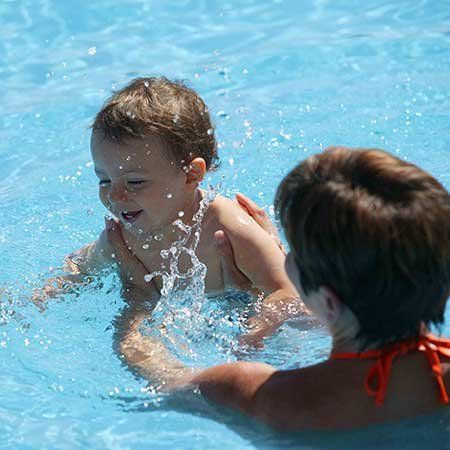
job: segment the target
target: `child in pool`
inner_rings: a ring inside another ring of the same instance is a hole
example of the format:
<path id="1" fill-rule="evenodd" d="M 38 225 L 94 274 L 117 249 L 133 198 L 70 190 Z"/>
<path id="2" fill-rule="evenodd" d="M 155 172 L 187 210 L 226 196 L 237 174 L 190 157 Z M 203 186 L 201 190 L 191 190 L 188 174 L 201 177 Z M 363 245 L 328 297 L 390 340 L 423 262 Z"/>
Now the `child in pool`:
<path id="1" fill-rule="evenodd" d="M 450 382 L 450 341 L 431 336 L 429 326 L 443 324 L 445 307 L 450 291 L 450 195 L 438 181 L 421 169 L 380 150 L 336 147 L 308 158 L 291 171 L 278 188 L 276 204 L 291 250 L 286 259 L 287 271 L 308 308 L 326 325 L 332 337 L 331 355 L 326 361 L 304 368 L 282 371 L 261 363 L 239 362 L 198 370 L 186 368 L 172 357 L 159 342 L 146 340 L 133 328 L 120 347 L 126 359 L 146 376 L 166 383 L 170 390 L 197 386 L 207 399 L 240 411 L 273 427 L 285 430 L 316 429 L 344 429 L 412 417 L 432 411 L 449 402 Z M 117 234 L 111 233 L 111 240 L 125 262 L 137 264 Z M 233 266 L 233 253 L 230 245 L 222 254 L 228 254 L 225 265 Z"/>
<path id="2" fill-rule="evenodd" d="M 180 219 L 187 225 L 192 225 L 194 216 L 205 194 L 199 187 L 207 171 L 214 168 L 218 158 L 213 126 L 207 109 L 201 98 L 192 90 L 180 83 L 163 78 L 140 78 L 133 81 L 110 98 L 96 116 L 91 137 L 91 151 L 96 173 L 99 180 L 99 194 L 101 202 L 118 220 L 107 220 L 106 228 L 114 228 L 120 231 L 127 246 L 143 265 L 147 274 L 162 271 L 166 262 L 160 252 L 168 249 L 186 233 L 175 222 Z M 225 232 L 235 252 L 236 264 L 242 276 L 254 288 L 266 294 L 262 309 L 283 311 L 281 306 L 299 297 L 284 270 L 284 255 L 278 246 L 236 202 L 217 195 L 207 209 L 202 221 L 200 238 L 195 254 L 207 268 L 205 283 L 206 292 L 220 292 L 227 288 L 221 265 L 221 257 L 214 243 L 214 237 L 220 238 L 220 233 Z M 95 274 L 117 261 L 104 230 L 95 242 L 84 247 L 70 256 L 67 263 L 73 275 L 81 278 Z M 186 273 L 192 264 L 191 258 L 186 254 L 178 260 L 180 273 Z M 127 275 L 123 280 L 125 286 L 136 277 L 131 268 L 127 268 Z M 154 279 L 159 292 L 161 288 L 161 276 Z M 148 297 L 144 282 L 141 297 Z"/>

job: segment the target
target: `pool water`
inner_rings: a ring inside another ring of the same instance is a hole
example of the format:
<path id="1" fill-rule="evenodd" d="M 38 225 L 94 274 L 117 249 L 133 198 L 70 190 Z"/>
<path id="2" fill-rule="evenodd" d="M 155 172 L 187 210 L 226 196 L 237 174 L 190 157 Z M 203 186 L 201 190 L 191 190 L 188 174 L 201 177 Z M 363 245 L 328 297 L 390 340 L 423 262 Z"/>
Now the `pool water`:
<path id="1" fill-rule="evenodd" d="M 43 312 L 30 302 L 31 292 L 59 267 L 64 256 L 97 237 L 103 226 L 103 210 L 97 198 L 97 184 L 89 151 L 89 124 L 109 93 L 139 75 L 161 75 L 188 80 L 207 102 L 217 128 L 222 166 L 206 180 L 228 197 L 241 190 L 271 211 L 274 192 L 283 175 L 300 160 L 332 144 L 382 147 L 427 169 L 450 190 L 450 5 L 448 1 L 318 0 L 164 1 L 136 0 L 61 1 L 2 0 L 0 7 L 0 206 L 0 250 L 1 260 L 0 285 L 9 289 L 0 302 L 0 449 L 122 449 L 389 448 L 449 448 L 450 416 L 445 412 L 407 422 L 348 433 L 305 433 L 281 436 L 236 415 L 191 398 L 163 396 L 148 389 L 145 381 L 133 375 L 114 352 L 114 321 L 124 306 L 115 276 L 106 277 L 101 286 L 92 286 L 49 303 Z M 309 322 L 287 324 L 258 352 L 247 358 L 266 360 L 281 368 L 297 367 L 326 358 L 330 340 L 316 324 Z M 248 306 L 238 299 L 228 305 L 212 300 L 211 313 L 216 314 L 217 329 L 197 335 L 198 363 L 221 362 L 235 358 L 227 347 L 237 328 L 228 324 Z M 450 324 L 442 332 L 450 336 Z"/>

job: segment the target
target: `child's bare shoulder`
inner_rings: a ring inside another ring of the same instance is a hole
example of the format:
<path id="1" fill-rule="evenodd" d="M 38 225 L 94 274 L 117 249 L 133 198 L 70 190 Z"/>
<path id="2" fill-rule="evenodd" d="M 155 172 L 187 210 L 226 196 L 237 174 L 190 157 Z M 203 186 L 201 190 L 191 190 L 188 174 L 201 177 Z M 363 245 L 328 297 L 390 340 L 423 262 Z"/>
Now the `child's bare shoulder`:
<path id="1" fill-rule="evenodd" d="M 208 210 L 209 220 L 213 221 L 223 229 L 234 228 L 244 225 L 256 225 L 253 219 L 239 206 L 237 202 L 220 195 L 217 195 L 214 200 L 210 205 Z"/>

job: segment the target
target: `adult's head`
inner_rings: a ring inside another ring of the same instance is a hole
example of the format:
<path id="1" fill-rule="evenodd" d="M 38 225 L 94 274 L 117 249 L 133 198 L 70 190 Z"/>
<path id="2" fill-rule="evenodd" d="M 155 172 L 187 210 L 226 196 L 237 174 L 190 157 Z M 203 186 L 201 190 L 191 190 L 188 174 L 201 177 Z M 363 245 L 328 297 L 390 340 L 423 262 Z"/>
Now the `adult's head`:
<path id="1" fill-rule="evenodd" d="M 276 208 L 284 227 L 298 271 L 298 282 L 305 296 L 325 288 L 351 310 L 359 322 L 359 336 L 363 345 L 382 345 L 401 339 L 419 336 L 422 324 L 442 324 L 446 300 L 450 294 L 450 195 L 436 179 L 416 166 L 378 149 L 352 149 L 341 147 L 332 147 L 305 160 L 289 173 L 279 187 L 276 198 Z"/>

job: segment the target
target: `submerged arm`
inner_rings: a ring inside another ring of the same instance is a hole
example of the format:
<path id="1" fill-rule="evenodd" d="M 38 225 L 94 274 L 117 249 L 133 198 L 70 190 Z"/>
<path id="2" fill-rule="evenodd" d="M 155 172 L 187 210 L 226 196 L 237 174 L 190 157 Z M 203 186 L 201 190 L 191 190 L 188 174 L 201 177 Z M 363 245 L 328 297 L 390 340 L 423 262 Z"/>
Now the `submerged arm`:
<path id="1" fill-rule="evenodd" d="M 57 296 L 73 292 L 78 287 L 89 284 L 95 276 L 99 275 L 101 271 L 111 266 L 114 261 L 112 248 L 109 244 L 106 230 L 104 230 L 96 241 L 86 245 L 66 257 L 64 261 L 63 270 L 64 274 L 48 279 L 43 287 L 34 291 L 32 298 L 33 302 L 41 307 L 46 300 Z"/>
<path id="2" fill-rule="evenodd" d="M 273 418 L 273 409 L 270 405 L 270 398 L 267 394 L 267 389 L 263 388 L 275 373 L 275 369 L 267 364 L 243 362 L 225 364 L 204 369 L 195 368 L 186 366 L 173 355 L 160 339 L 142 335 L 139 329 L 144 320 L 148 318 L 154 304 L 153 302 L 142 303 L 135 301 L 130 303 L 116 323 L 116 334 L 118 349 L 128 366 L 147 379 L 159 390 L 169 392 L 183 390 L 192 391 L 198 389 L 204 397 L 214 402 L 244 413 L 271 425 Z M 107 231 L 110 240 L 117 256 L 118 262 L 125 272 L 120 273 L 125 276 L 127 268 L 132 268 L 134 275 L 133 284 L 129 284 L 129 295 L 139 299 L 143 292 L 153 291 L 154 298 L 157 302 L 159 295 L 154 284 L 145 282 L 144 277 L 147 271 L 144 265 L 126 248 L 120 230 L 116 229 Z"/>
<path id="3" fill-rule="evenodd" d="M 266 232 L 268 222 L 273 233 L 274 227 L 263 211 L 259 209 L 260 213 L 255 213 L 256 204 L 247 199 L 246 213 L 234 210 L 223 216 L 224 227 L 218 243 L 224 273 L 242 273 L 251 281 L 253 285 L 263 293 L 264 297 L 260 312 L 250 320 L 251 330 L 244 340 L 248 343 L 259 344 L 262 338 L 271 334 L 286 320 L 307 313 L 305 308 L 295 288 L 289 279 L 284 267 L 285 261 L 285 255 L 278 241 Z"/>

